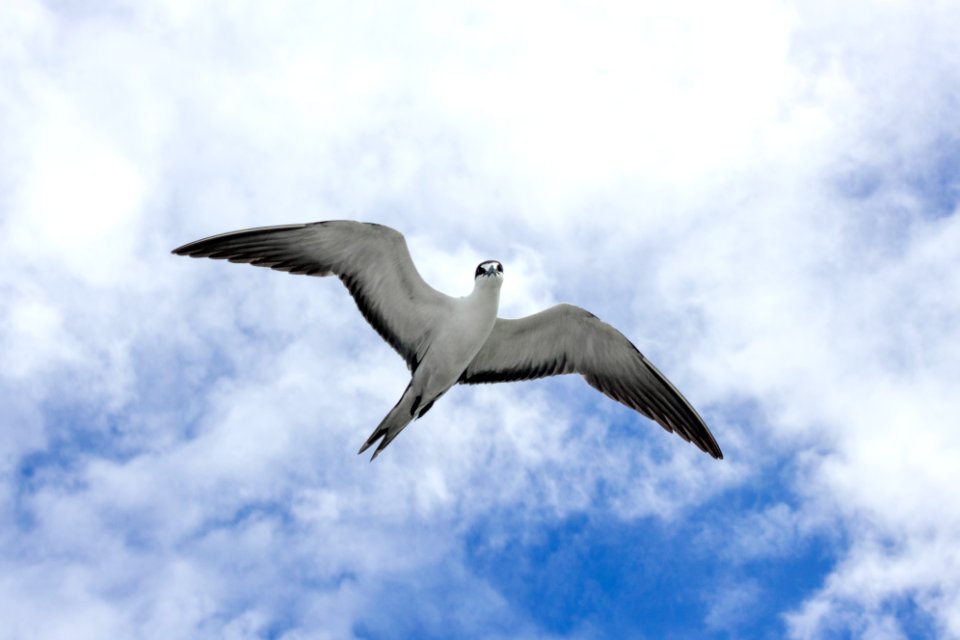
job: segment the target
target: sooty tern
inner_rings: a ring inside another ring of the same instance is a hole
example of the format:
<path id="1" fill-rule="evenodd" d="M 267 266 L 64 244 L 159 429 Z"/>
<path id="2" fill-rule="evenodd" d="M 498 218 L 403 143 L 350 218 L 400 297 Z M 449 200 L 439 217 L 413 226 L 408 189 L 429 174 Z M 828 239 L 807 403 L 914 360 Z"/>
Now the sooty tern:
<path id="1" fill-rule="evenodd" d="M 347 288 L 367 321 L 405 360 L 413 376 L 401 398 L 359 450 L 361 454 L 379 440 L 371 461 L 412 421 L 423 416 L 452 385 L 524 380 L 579 372 L 593 388 L 648 417 L 718 459 L 723 457 L 719 446 L 701 417 L 659 370 L 653 366 L 625 336 L 584 309 L 564 303 L 520 319 L 497 318 L 503 267 L 499 261 L 487 260 L 476 266 L 474 292 L 463 298 L 450 297 L 428 286 L 416 270 L 402 234 L 384 225 L 348 221 L 329 221 L 257 228 L 226 233 L 189 243 L 172 251 L 177 255 L 223 259 L 299 274 L 319 276 L 337 275 Z"/>

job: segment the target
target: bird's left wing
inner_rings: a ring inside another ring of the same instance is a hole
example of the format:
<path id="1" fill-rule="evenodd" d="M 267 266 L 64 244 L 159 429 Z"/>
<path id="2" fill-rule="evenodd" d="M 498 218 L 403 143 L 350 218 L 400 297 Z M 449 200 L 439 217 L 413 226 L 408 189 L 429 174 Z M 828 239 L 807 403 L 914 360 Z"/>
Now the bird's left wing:
<path id="1" fill-rule="evenodd" d="M 716 458 L 723 458 L 722 453 L 710 430 L 696 411 L 658 369 L 653 366 L 625 336 L 584 309 L 572 305 L 562 304 L 521 319 L 497 319 L 490 337 L 458 381 L 467 384 L 524 380 L 569 373 L 581 373 L 589 384 L 611 398 L 641 413 Z"/>
<path id="2" fill-rule="evenodd" d="M 426 349 L 437 321 L 445 316 L 454 303 L 452 298 L 430 287 L 417 272 L 402 234 L 387 226 L 351 221 L 327 221 L 311 223 L 255 228 L 221 234 L 186 244 L 174 250 L 175 254 L 196 257 L 205 257 L 261 266 L 292 273 L 319 276 L 337 275 L 348 289 L 364 317 L 375 329 L 406 361 L 410 370 L 415 370 Z"/>

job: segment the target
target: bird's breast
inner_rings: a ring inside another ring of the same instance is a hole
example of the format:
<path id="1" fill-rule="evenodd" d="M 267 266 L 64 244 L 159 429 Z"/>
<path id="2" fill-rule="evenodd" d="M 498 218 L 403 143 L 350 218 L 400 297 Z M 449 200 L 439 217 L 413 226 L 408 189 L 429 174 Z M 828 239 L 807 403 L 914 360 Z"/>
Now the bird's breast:
<path id="1" fill-rule="evenodd" d="M 497 316 L 498 306 L 498 296 L 480 295 L 475 291 L 473 295 L 461 300 L 454 310 L 443 320 L 421 366 L 426 366 L 430 372 L 431 377 L 454 384 L 485 343 L 492 331 Z"/>

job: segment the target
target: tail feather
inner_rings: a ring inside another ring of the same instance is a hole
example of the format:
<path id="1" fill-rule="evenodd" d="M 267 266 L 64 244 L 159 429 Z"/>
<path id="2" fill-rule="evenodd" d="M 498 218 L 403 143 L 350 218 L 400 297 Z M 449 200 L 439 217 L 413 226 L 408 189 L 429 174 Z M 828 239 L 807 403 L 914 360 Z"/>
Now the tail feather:
<path id="1" fill-rule="evenodd" d="M 371 457 L 372 462 L 388 444 L 416 417 L 415 412 L 420 399 L 413 394 L 409 385 L 404 394 L 394 407 L 384 418 L 359 450 L 357 454 L 362 454 L 370 447 L 380 439 L 380 443 Z"/>

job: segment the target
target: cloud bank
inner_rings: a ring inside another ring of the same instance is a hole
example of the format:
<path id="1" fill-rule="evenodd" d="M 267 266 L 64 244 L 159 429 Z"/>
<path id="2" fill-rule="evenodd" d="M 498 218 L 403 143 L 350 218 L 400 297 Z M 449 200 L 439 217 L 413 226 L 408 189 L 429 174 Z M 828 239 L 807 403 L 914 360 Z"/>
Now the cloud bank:
<path id="1" fill-rule="evenodd" d="M 0 606 L 9 638 L 198 637 L 254 638 L 487 637 L 960 637 L 960 452 L 954 438 L 960 349 L 960 224 L 956 215 L 960 184 L 960 62 L 953 31 L 960 13 L 951 3 L 697 3 L 644 7 L 559 5 L 238 3 L 219 9 L 181 2 L 89 3 L 80 8 L 23 0 L 0 16 L 0 336 L 3 436 L 0 440 Z M 476 262 L 495 257 L 506 265 L 502 313 L 519 316 L 559 301 L 578 303 L 620 328 L 683 389 L 710 424 L 728 459 L 719 464 L 573 379 L 453 390 L 371 465 L 353 453 L 405 388 L 406 368 L 363 322 L 339 283 L 169 256 L 172 246 L 236 228 L 327 218 L 375 220 L 401 229 L 426 280 L 452 294 L 466 294 Z"/>

